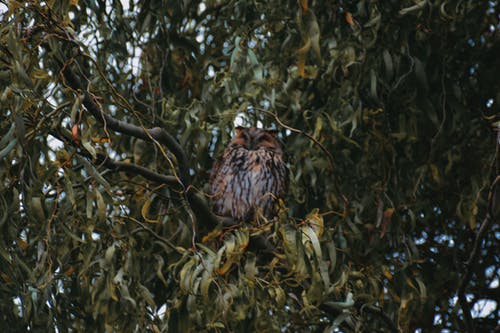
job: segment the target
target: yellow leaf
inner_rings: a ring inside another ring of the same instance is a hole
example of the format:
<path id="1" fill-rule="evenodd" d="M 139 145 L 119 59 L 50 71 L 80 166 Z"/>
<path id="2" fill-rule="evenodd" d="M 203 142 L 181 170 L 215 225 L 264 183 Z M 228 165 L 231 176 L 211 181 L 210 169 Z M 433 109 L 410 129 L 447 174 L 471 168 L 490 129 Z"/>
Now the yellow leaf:
<path id="1" fill-rule="evenodd" d="M 387 268 L 384 272 L 384 275 L 387 279 L 392 280 L 393 278 L 393 277 L 389 270 Z"/>
<path id="2" fill-rule="evenodd" d="M 95 137 L 91 138 L 91 141 L 95 143 L 102 143 L 100 144 L 106 143 L 110 143 L 110 139 L 107 137 Z"/>
<path id="3" fill-rule="evenodd" d="M 202 238 L 202 243 L 205 243 L 217 237 L 222 233 L 221 229 L 216 228 L 210 232 Z"/>
<path id="4" fill-rule="evenodd" d="M 159 220 L 157 219 L 151 219 L 147 217 L 147 213 L 152 202 L 150 198 L 147 198 L 141 210 L 141 214 L 145 221 L 151 223 L 159 223 Z"/>
<path id="5" fill-rule="evenodd" d="M 306 220 L 307 224 L 311 226 L 312 229 L 316 235 L 318 239 L 321 238 L 322 235 L 324 231 L 324 223 L 323 218 L 319 213 L 319 209 L 313 209 L 313 211 L 307 215 Z"/>
<path id="6" fill-rule="evenodd" d="M 216 273 L 220 275 L 224 275 L 229 269 L 232 265 L 233 264 L 232 260 L 227 260 L 223 265 L 222 267 L 216 269 Z"/>
<path id="7" fill-rule="evenodd" d="M 431 175 L 433 180 L 437 183 L 440 183 L 440 177 L 439 170 L 435 164 L 430 164 Z"/>
<path id="8" fill-rule="evenodd" d="M 36 79 L 44 79 L 49 77 L 47 70 L 38 68 L 34 68 L 32 71 L 32 77 Z"/>
<path id="9" fill-rule="evenodd" d="M 297 65 L 298 69 L 298 72 L 301 77 L 306 78 L 305 69 L 305 62 L 307 53 L 311 47 L 310 39 L 308 37 L 305 42 L 304 46 L 297 50 L 298 56 L 298 61 Z"/>
<path id="10" fill-rule="evenodd" d="M 78 0 L 69 0 L 70 5 L 78 6 Z"/>

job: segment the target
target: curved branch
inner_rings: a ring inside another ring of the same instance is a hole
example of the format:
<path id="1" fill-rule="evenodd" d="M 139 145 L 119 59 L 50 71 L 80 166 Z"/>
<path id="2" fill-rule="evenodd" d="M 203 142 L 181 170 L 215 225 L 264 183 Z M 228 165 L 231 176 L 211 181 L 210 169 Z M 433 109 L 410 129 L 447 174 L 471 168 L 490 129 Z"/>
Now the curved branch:
<path id="1" fill-rule="evenodd" d="M 62 73 L 68 85 L 75 90 L 82 91 L 84 96 L 83 100 L 83 104 L 86 108 L 94 117 L 97 120 L 104 124 L 105 128 L 150 142 L 155 140 L 163 144 L 174 154 L 177 159 L 180 182 L 185 189 L 190 185 L 189 166 L 187 157 L 183 149 L 173 136 L 164 130 L 158 127 L 147 129 L 116 119 L 104 112 L 94 96 L 88 90 L 84 88 L 80 80 L 71 69 L 69 66 L 63 66 Z"/>
<path id="2" fill-rule="evenodd" d="M 198 221 L 203 221 L 204 224 L 211 228 L 221 225 L 227 227 L 233 226 L 237 224 L 234 220 L 218 216 L 213 213 L 204 197 L 195 191 L 191 185 L 191 181 L 189 173 L 189 165 L 186 153 L 174 137 L 166 131 L 158 127 L 148 129 L 119 120 L 105 113 L 100 105 L 94 95 L 84 88 L 80 80 L 70 67 L 69 64 L 62 64 L 62 73 L 65 80 L 69 87 L 83 93 L 83 104 L 93 117 L 104 125 L 105 129 L 110 129 L 117 132 L 151 142 L 156 141 L 164 145 L 173 153 L 177 160 L 178 164 L 178 173 L 179 177 L 163 175 L 157 173 L 147 168 L 134 164 L 114 161 L 103 155 L 97 157 L 97 161 L 108 168 L 122 171 L 126 171 L 138 174 L 149 180 L 165 184 L 172 187 L 181 186 L 187 200 Z M 254 246 L 261 250 L 271 252 L 275 249 L 264 237 L 260 236 L 252 237 Z"/>
<path id="3" fill-rule="evenodd" d="M 179 186 L 178 180 L 175 176 L 163 175 L 153 171 L 145 167 L 132 163 L 123 162 L 111 160 L 110 158 L 102 154 L 97 154 L 96 163 L 102 165 L 111 170 L 127 172 L 139 175 L 149 180 L 159 183 L 167 185 L 174 188 Z"/>

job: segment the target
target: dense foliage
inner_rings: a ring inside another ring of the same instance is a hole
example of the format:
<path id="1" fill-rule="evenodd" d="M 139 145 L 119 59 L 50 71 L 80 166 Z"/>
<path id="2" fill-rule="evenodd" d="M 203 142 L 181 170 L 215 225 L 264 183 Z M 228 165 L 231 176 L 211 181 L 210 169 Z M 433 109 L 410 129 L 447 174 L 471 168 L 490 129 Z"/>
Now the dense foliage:
<path id="1" fill-rule="evenodd" d="M 430 332 L 492 331 L 500 326 L 499 291 L 499 163 L 497 135 L 500 102 L 499 9 L 496 1 L 372 1 L 360 0 L 326 1 L 66 0 L 28 1 L 1 1 L 0 48 L 0 326 L 1 332 L 104 332 L 293 331 L 300 332 Z M 207 184 L 213 159 L 226 146 L 235 123 L 278 128 L 291 173 L 289 194 L 281 202 L 277 219 L 237 225 L 217 223 L 207 210 Z"/>

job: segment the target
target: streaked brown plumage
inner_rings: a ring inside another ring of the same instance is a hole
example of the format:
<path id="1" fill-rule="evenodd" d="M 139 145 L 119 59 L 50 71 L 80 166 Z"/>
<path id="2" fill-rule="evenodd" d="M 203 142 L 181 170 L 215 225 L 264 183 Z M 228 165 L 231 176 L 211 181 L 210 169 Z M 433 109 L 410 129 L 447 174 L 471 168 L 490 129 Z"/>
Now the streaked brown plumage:
<path id="1" fill-rule="evenodd" d="M 211 176 L 211 202 L 214 213 L 221 216 L 230 217 L 238 221 L 247 221 L 255 217 L 257 212 L 268 219 L 274 217 L 276 199 L 283 196 L 288 186 L 288 170 L 282 158 L 282 150 L 277 138 L 277 131 L 260 129 L 254 127 L 246 128 L 237 126 L 235 136 L 214 165 Z"/>

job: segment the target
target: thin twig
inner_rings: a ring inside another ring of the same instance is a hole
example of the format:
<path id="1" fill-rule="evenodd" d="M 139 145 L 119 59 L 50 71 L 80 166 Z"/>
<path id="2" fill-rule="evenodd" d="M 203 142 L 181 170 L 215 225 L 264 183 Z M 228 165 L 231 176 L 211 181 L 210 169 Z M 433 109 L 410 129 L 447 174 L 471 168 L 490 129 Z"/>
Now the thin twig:
<path id="1" fill-rule="evenodd" d="M 273 117 L 278 124 L 282 127 L 291 131 L 292 132 L 300 134 L 305 136 L 315 144 L 320 147 L 320 148 L 327 156 L 330 167 L 332 171 L 335 170 L 335 166 L 333 157 L 329 151 L 317 140 L 309 134 L 304 131 L 295 128 L 287 125 L 281 121 L 281 119 L 274 113 L 260 108 L 256 108 L 256 109 Z"/>
<path id="2" fill-rule="evenodd" d="M 464 322 L 468 333 L 474 333 L 475 329 L 471 313 L 469 304 L 466 298 L 465 291 L 466 288 L 472 278 L 473 273 L 473 269 L 478 260 L 482 243 L 485 236 L 490 227 L 498 218 L 498 209 L 497 207 L 500 194 L 499 186 L 500 184 L 500 177 L 497 165 L 495 172 L 496 176 L 491 185 L 488 197 L 488 211 L 475 238 L 472 250 L 468 259 L 465 265 L 465 270 L 459 283 L 458 291 L 457 291 L 459 302 L 463 312 L 464 318 Z M 500 141 L 500 130 L 497 134 L 496 147 L 495 163 L 499 160 Z M 492 164 L 492 169 L 496 165 Z"/>

